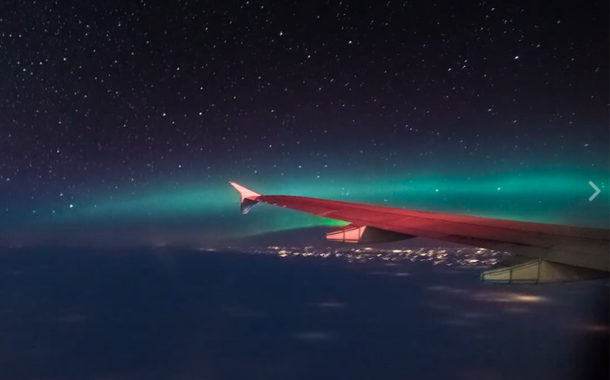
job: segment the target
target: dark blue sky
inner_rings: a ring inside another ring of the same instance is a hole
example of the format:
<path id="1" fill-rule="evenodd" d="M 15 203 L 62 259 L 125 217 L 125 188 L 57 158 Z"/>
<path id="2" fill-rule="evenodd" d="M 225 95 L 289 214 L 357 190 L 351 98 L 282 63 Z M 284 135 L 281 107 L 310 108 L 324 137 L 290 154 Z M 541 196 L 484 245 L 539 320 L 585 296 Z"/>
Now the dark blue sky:
<path id="1" fill-rule="evenodd" d="M 561 183 L 579 181 L 578 199 L 588 196 L 587 180 L 594 179 L 604 187 L 608 179 L 608 2 L 471 2 L 378 2 L 351 4 L 344 2 L 197 2 L 126 2 L 122 1 L 41 3 L 8 1 L 0 5 L 0 207 L 0 228 L 5 232 L 17 222 L 30 225 L 71 209 L 146 197 L 159 192 L 176 197 L 197 184 L 206 193 L 220 194 L 229 178 L 258 186 L 286 182 L 292 191 L 314 184 L 317 190 L 306 195 L 328 194 L 343 198 L 359 191 L 341 190 L 359 182 L 432 179 L 452 182 L 456 178 L 478 178 L 483 182 L 550 172 Z M 381 194 L 370 194 L 368 201 L 384 202 L 389 191 L 380 184 Z M 451 203 L 463 212 L 478 208 L 460 201 Z M 564 201 L 559 208 L 574 207 L 574 202 Z M 419 208 L 434 207 L 424 202 Z"/>

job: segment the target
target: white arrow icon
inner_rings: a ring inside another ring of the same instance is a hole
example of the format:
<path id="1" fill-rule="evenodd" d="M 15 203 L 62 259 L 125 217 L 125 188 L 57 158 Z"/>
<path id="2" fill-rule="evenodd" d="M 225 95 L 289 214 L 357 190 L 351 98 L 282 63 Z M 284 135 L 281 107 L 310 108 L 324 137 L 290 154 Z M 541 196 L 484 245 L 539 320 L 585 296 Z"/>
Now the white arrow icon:
<path id="1" fill-rule="evenodd" d="M 589 185 L 596 191 L 589 197 L 589 201 L 593 201 L 598 195 L 600 193 L 600 189 L 591 181 L 588 181 Z"/>

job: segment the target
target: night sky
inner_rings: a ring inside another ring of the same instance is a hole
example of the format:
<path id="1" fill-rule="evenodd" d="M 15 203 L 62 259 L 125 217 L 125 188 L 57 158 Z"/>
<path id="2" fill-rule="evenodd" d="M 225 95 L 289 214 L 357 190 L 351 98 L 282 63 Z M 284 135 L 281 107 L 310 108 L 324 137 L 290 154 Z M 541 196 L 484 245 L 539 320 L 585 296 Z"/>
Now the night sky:
<path id="1" fill-rule="evenodd" d="M 247 218 L 239 214 L 237 194 L 226 183 L 231 179 L 261 192 L 306 195 L 430 210 L 545 222 L 607 227 L 609 197 L 608 1 L 446 2 L 259 2 L 3 1 L 0 10 L 0 243 L 8 245 L 94 242 L 168 244 L 187 241 L 211 245 L 214 241 L 285 229 L 337 223 L 259 205 Z M 595 202 L 589 202 L 591 179 L 603 190 Z"/>

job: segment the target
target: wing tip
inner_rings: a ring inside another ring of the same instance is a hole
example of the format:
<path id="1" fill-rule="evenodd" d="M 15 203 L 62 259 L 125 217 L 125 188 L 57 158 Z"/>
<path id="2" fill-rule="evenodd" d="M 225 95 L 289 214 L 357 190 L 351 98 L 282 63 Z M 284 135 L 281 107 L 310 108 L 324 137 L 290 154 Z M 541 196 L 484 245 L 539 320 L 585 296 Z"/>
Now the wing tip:
<path id="1" fill-rule="evenodd" d="M 242 200 L 248 198 L 252 198 L 260 196 L 261 194 L 254 191 L 233 181 L 229 181 L 228 183 L 239 192 L 242 198 Z"/>
<path id="2" fill-rule="evenodd" d="M 245 214 L 257 203 L 256 198 L 262 195 L 256 192 L 241 185 L 233 181 L 229 181 L 229 184 L 239 192 L 240 196 L 240 206 L 242 214 Z"/>

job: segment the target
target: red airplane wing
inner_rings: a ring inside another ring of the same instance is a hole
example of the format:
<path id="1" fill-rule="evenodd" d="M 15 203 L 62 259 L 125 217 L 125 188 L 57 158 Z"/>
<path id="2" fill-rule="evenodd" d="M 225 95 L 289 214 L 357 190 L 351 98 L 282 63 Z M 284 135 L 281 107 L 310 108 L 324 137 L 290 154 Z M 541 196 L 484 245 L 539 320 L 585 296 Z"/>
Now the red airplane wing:
<path id="1" fill-rule="evenodd" d="M 528 257 L 585 268 L 609 271 L 609 230 L 508 220 L 411 210 L 297 196 L 273 195 L 261 195 L 235 183 L 229 182 L 240 192 L 243 214 L 256 203 L 261 202 L 347 222 L 353 225 L 336 232 L 328 234 L 328 239 L 353 242 L 389 241 L 418 236 L 431 238 L 468 245 L 506 251 Z M 362 238 L 367 234 L 366 229 L 359 227 L 366 227 L 370 232 L 368 241 Z"/>

